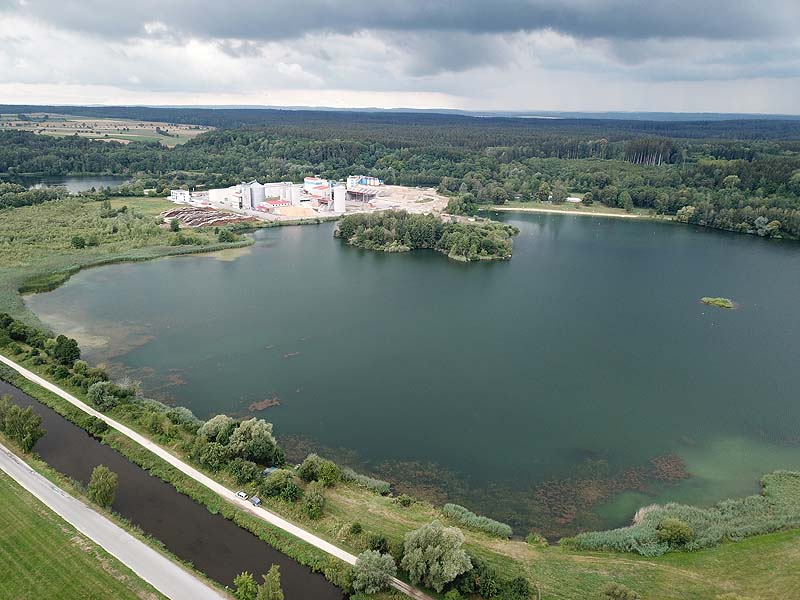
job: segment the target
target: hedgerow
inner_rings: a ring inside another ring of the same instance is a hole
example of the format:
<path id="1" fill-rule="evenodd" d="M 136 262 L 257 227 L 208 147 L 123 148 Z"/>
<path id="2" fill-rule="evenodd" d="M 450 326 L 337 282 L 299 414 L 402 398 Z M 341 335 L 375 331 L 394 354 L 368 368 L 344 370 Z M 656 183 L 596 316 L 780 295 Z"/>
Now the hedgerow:
<path id="1" fill-rule="evenodd" d="M 352 483 L 380 495 L 388 495 L 391 491 L 391 486 L 388 482 L 370 477 L 356 472 L 348 467 L 343 467 L 341 475 L 342 482 Z"/>
<path id="2" fill-rule="evenodd" d="M 448 518 L 453 520 L 467 528 L 484 532 L 497 537 L 506 538 L 510 538 L 513 532 L 511 527 L 504 523 L 482 516 L 477 515 L 471 511 L 464 507 L 456 504 L 448 503 L 443 506 L 442 513 Z"/>

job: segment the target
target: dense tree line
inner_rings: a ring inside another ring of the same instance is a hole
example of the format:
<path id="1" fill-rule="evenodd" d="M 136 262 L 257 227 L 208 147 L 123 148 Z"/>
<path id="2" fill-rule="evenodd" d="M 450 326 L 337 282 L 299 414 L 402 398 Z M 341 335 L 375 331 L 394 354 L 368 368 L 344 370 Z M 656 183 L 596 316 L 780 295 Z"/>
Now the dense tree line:
<path id="1" fill-rule="evenodd" d="M 33 188 L 29 189 L 22 185 L 14 183 L 9 183 L 0 181 L 0 209 L 32 205 L 63 198 L 67 196 L 67 192 L 65 188 L 57 187 Z"/>
<path id="2" fill-rule="evenodd" d="M 487 220 L 473 222 L 445 221 L 434 215 L 416 215 L 401 211 L 385 211 L 377 213 L 348 215 L 340 221 L 335 236 L 345 240 L 352 245 L 366 249 L 393 252 L 400 252 L 418 249 L 426 249 L 440 251 L 452 258 L 463 260 L 504 259 L 511 256 L 512 237 L 517 231 L 514 227 Z"/>
<path id="3" fill-rule="evenodd" d="M 54 138 L 23 132 L 0 132 L 0 174 L 35 172 L 50 175 L 73 173 L 108 173 L 132 175 L 135 181 L 114 193 L 139 194 L 151 187 L 162 193 L 174 186 L 219 187 L 249 179 L 298 181 L 311 174 L 340 179 L 357 172 L 373 174 L 390 184 L 432 186 L 458 197 L 458 211 L 472 213 L 482 205 L 531 200 L 559 202 L 571 193 L 611 207 L 640 208 L 671 215 L 688 206 L 696 209 L 689 222 L 736 231 L 766 232 L 754 223 L 761 217 L 781 225 L 768 235 L 800 238 L 800 121 L 644 122 L 581 120 L 474 119 L 455 115 L 268 111 L 211 111 L 221 126 L 242 125 L 207 133 L 171 150 L 153 143 L 95 142 L 78 137 Z M 16 188 L 6 200 L 0 191 L 0 206 L 30 201 Z M 169 117 L 191 117 L 208 125 L 206 112 L 169 113 Z"/>
<path id="4" fill-rule="evenodd" d="M 338 130 L 365 127 L 376 129 L 430 130 L 432 126 L 446 128 L 461 136 L 470 135 L 478 144 L 487 134 L 491 140 L 500 139 L 510 133 L 516 138 L 534 132 L 544 132 L 581 138 L 603 137 L 608 134 L 614 139 L 628 139 L 639 136 L 649 136 L 699 139 L 800 140 L 800 119 L 786 119 L 743 118 L 718 120 L 666 120 L 583 118 L 537 119 L 490 116 L 477 117 L 450 113 L 412 112 L 261 109 L 165 108 L 149 107 L 87 107 L 73 106 L 69 108 L 69 115 L 95 118 L 110 118 L 210 126 L 221 128 L 292 126 L 302 128 L 310 127 L 319 130 L 331 126 Z M 38 105 L 0 105 L 2 114 L 49 113 L 62 114 L 65 107 Z"/>

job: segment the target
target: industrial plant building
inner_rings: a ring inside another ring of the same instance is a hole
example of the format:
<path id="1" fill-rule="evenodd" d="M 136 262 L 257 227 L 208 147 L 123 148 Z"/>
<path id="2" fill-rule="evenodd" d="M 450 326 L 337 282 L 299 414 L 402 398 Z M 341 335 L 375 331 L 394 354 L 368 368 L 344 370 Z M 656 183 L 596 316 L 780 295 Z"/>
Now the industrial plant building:
<path id="1" fill-rule="evenodd" d="M 173 202 L 242 212 L 280 215 L 284 212 L 296 215 L 296 211 L 287 210 L 288 207 L 307 207 L 315 212 L 343 214 L 347 211 L 347 201 L 368 203 L 375 197 L 383 181 L 378 178 L 360 175 L 347 177 L 346 182 L 334 181 L 316 177 L 306 177 L 301 185 L 290 182 L 278 182 L 262 184 L 256 180 L 245 182 L 226 188 L 213 189 L 201 192 L 192 192 L 183 189 L 171 190 L 170 198 Z"/>

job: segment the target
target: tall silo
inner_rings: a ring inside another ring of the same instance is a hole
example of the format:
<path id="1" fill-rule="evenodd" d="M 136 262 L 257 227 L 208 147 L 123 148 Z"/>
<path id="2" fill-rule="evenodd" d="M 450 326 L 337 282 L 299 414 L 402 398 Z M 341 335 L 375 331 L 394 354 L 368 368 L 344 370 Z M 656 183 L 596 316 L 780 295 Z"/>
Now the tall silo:
<path id="1" fill-rule="evenodd" d="M 336 185 L 333 189 L 333 208 L 334 212 L 339 213 L 345 213 L 346 209 L 346 187 L 343 185 Z"/>
<path id="2" fill-rule="evenodd" d="M 265 202 L 266 197 L 265 194 L 265 187 L 257 181 L 254 181 L 250 183 L 252 205 L 253 208 Z"/>

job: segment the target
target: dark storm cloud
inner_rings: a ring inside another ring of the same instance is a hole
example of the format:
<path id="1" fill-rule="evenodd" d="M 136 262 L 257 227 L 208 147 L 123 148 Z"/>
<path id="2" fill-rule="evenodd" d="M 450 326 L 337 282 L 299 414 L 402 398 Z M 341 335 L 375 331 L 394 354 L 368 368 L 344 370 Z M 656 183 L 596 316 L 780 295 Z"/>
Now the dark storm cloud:
<path id="1" fill-rule="evenodd" d="M 200 38 L 228 38 L 258 40 L 294 38 L 305 33 L 336 32 L 347 34 L 363 29 L 413 32 L 504 33 L 550 29 L 581 38 L 637 39 L 660 38 L 697 38 L 717 40 L 745 40 L 792 35 L 800 24 L 800 3 L 795 0 L 512 0 L 416 0 L 380 2 L 364 0 L 133 0 L 0 0 L 0 8 L 36 17 L 55 26 L 105 36 L 136 36 L 145 34 L 145 24 L 159 22 L 184 35 Z"/>

